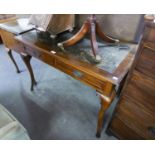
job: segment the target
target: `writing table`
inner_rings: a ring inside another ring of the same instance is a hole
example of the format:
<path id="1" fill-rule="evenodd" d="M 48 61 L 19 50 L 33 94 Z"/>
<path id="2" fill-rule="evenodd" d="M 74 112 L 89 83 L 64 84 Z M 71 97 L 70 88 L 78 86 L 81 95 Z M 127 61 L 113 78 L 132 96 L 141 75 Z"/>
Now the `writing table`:
<path id="1" fill-rule="evenodd" d="M 82 41 L 74 46 L 65 49 L 65 51 L 62 51 L 56 46 L 58 42 L 66 39 L 67 34 L 62 34 L 55 39 L 45 36 L 36 30 L 33 30 L 15 37 L 18 42 L 18 45 L 22 55 L 29 55 L 38 59 L 49 65 L 54 67 L 80 81 L 94 88 L 99 96 L 101 100 L 101 106 L 99 110 L 96 136 L 99 137 L 102 129 L 104 114 L 105 112 L 111 104 L 113 100 L 117 94 L 117 89 L 121 84 L 125 77 L 132 63 L 134 57 L 133 46 L 128 47 L 130 48 L 124 48 L 123 49 L 124 45 L 116 46 L 110 46 L 112 45 L 107 46 L 106 44 L 99 43 L 99 48 L 102 59 L 102 62 L 96 64 L 89 61 L 91 59 L 86 56 L 88 55 L 90 50 L 89 41 L 86 39 Z M 32 79 L 32 84 L 34 87 L 33 79 Z"/>

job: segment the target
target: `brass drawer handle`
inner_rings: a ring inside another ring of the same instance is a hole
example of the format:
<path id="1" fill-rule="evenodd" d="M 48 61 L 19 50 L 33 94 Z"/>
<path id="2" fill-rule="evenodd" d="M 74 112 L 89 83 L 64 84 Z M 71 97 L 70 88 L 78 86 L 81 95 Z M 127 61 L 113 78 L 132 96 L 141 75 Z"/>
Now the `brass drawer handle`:
<path id="1" fill-rule="evenodd" d="M 80 78 L 83 76 L 83 73 L 79 71 L 75 70 L 74 69 L 73 74 L 74 76 Z"/>

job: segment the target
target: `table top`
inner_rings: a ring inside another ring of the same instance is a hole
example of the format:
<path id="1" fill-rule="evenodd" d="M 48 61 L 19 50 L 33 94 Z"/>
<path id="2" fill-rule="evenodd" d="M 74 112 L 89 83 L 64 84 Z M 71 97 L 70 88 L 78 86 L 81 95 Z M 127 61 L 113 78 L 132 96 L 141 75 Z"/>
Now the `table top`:
<path id="1" fill-rule="evenodd" d="M 23 34 L 16 37 L 15 38 L 19 41 L 35 49 L 50 53 L 51 56 L 64 61 L 70 65 L 74 66 L 74 67 L 89 73 L 94 74 L 99 78 L 102 79 L 109 81 L 117 86 L 124 76 L 125 76 L 129 69 L 134 57 L 135 45 L 131 44 L 132 45 L 127 45 L 121 44 L 118 46 L 110 46 L 112 45 L 107 46 L 107 45 L 108 44 L 99 42 L 98 44 L 99 46 L 99 54 L 102 58 L 102 61 L 99 63 L 95 63 L 91 61 L 91 57 L 87 56 L 91 53 L 91 48 L 89 39 L 85 39 L 73 46 L 66 48 L 65 47 L 65 51 L 63 51 L 58 47 L 57 48 L 57 43 L 63 41 L 72 36 L 72 34 L 68 33 L 61 34 L 55 39 L 49 38 L 51 37 L 45 34 L 46 33 L 41 33 L 36 30 L 34 30 Z M 121 48 L 123 47 L 128 47 L 126 48 Z M 56 52 L 51 52 L 51 51 L 55 51 Z"/>
<path id="2" fill-rule="evenodd" d="M 17 19 L 13 20 L 3 23 L 0 24 L 0 29 L 3 29 L 16 35 L 18 35 L 28 31 L 34 29 L 34 25 L 28 24 L 29 21 L 28 18 L 19 18 L 21 19 Z"/>

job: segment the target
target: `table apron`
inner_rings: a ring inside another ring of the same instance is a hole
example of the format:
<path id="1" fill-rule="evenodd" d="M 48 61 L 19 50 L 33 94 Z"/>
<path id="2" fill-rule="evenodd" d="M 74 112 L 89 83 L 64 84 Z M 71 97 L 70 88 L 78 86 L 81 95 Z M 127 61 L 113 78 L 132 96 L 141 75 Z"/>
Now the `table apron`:
<path id="1" fill-rule="evenodd" d="M 92 87 L 100 93 L 104 94 L 105 90 L 107 85 L 111 84 L 110 82 L 105 80 L 105 81 L 102 80 L 97 78 L 94 72 L 94 76 L 93 76 L 88 73 L 74 67 L 74 66 L 64 63 L 66 62 L 62 60 L 55 57 L 50 53 L 45 52 L 25 45 L 24 48 L 24 52 L 38 59 L 55 68 L 58 69 L 63 72 L 80 81 Z"/>

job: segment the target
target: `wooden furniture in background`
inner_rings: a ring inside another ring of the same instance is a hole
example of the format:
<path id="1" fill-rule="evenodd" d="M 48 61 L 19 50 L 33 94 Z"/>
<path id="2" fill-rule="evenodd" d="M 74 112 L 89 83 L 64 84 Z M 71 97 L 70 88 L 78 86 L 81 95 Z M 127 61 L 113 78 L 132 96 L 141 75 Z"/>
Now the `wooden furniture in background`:
<path id="1" fill-rule="evenodd" d="M 43 29 L 41 30 L 49 32 L 52 36 L 54 38 L 59 34 L 66 31 L 72 31 L 75 25 L 75 15 L 73 14 L 32 14 L 29 19 L 29 23 L 40 29 Z"/>
<path id="2" fill-rule="evenodd" d="M 34 30 L 15 37 L 18 42 L 19 42 L 20 46 L 20 51 L 22 51 L 27 55 L 29 55 L 38 59 L 56 68 L 78 80 L 83 82 L 94 88 L 97 92 L 101 100 L 101 107 L 98 114 L 98 120 L 97 131 L 96 136 L 99 137 L 101 133 L 104 116 L 105 111 L 106 111 L 111 104 L 113 100 L 116 95 L 116 86 L 117 86 L 121 83 L 128 71 L 131 65 L 133 58 L 133 53 L 129 52 L 119 64 L 118 66 L 116 65 L 111 72 L 104 69 L 106 68 L 102 67 L 98 67 L 97 65 L 82 61 L 82 60 L 77 58 L 75 54 L 73 54 L 77 48 L 78 47 L 73 47 L 73 53 L 64 53 L 56 46 L 57 44 L 55 41 L 50 38 L 44 39 L 39 37 L 39 35 L 36 30 Z M 117 50 L 113 52 L 115 53 L 119 52 Z M 63 38 L 62 36 L 59 38 Z"/>
<path id="3" fill-rule="evenodd" d="M 124 90 L 118 103 L 118 107 L 116 108 L 116 112 L 111 123 L 110 127 L 110 131 L 112 131 L 118 138 L 123 139 L 155 139 L 155 23 L 149 19 L 146 19 L 145 23 L 145 27 L 143 37 L 140 43 L 140 45 L 134 62 L 131 70 L 128 76 L 128 79 L 123 90 Z"/>
<path id="4" fill-rule="evenodd" d="M 13 38 L 16 36 L 24 33 L 33 29 L 34 29 L 34 26 L 30 25 L 28 25 L 28 19 L 24 18 L 18 19 L 14 18 L 10 18 L 10 19 L 3 20 L 3 21 L 0 25 L 0 34 L 2 38 L 2 40 L 6 48 L 7 52 L 9 56 L 16 68 L 17 73 L 20 73 L 20 71 L 16 62 L 12 54 L 12 51 L 14 51 L 20 54 L 24 62 L 28 69 L 33 80 L 33 83 L 36 84 L 35 80 L 33 76 L 32 69 L 30 64 L 31 56 L 27 55 L 22 55 L 21 53 L 22 51 L 18 45 L 19 45 L 17 41 Z M 33 88 L 31 85 L 31 90 L 33 90 Z"/>
<path id="5" fill-rule="evenodd" d="M 58 43 L 58 46 L 62 48 L 74 45 L 75 44 L 85 37 L 86 34 L 89 33 L 90 33 L 90 38 L 92 50 L 93 55 L 97 58 L 96 55 L 97 57 L 98 51 L 98 46 L 96 36 L 97 33 L 98 35 L 102 40 L 107 42 L 110 43 L 118 43 L 119 41 L 118 39 L 114 39 L 106 35 L 101 29 L 96 19 L 96 16 L 95 15 L 91 15 L 91 16 L 86 19 L 88 20 L 86 20 L 81 28 L 74 36 L 67 40 L 60 43 Z"/>

